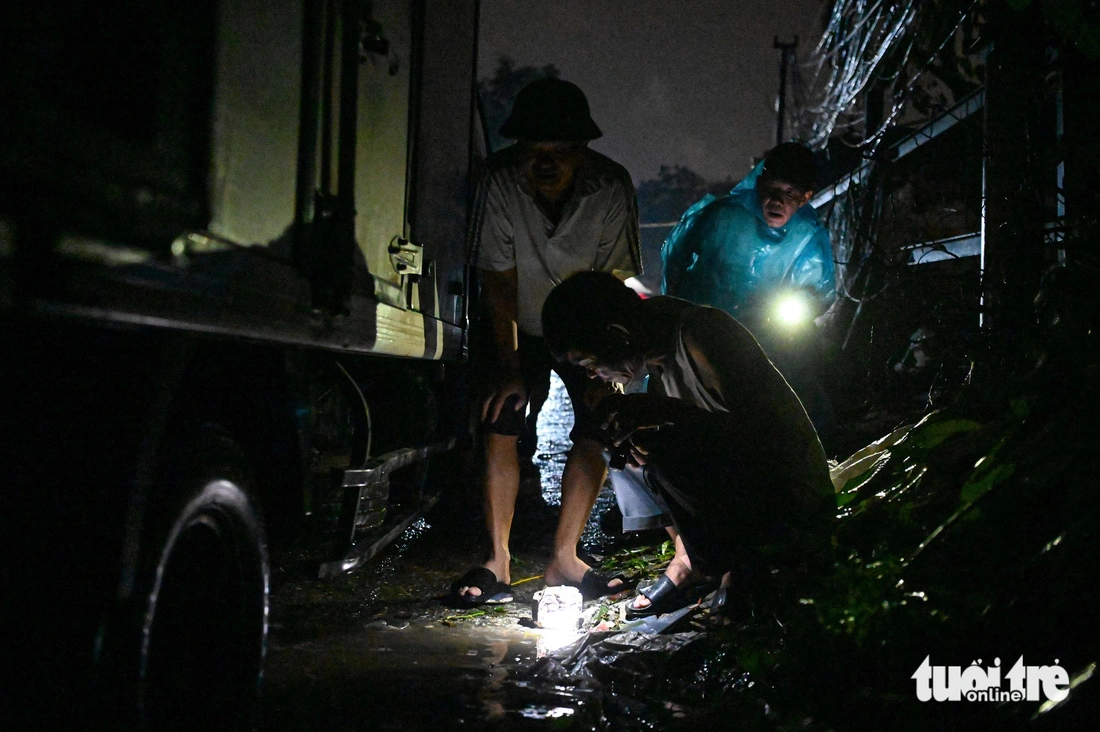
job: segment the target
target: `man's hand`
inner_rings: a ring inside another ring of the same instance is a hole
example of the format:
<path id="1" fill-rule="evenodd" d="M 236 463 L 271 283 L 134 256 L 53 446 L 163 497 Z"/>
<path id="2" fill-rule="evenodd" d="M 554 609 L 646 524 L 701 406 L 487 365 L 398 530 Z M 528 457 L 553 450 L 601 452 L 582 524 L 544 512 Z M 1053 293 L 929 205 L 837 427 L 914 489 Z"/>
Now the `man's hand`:
<path id="1" fill-rule="evenodd" d="M 515 397 L 515 410 L 519 411 L 525 408 L 527 400 L 526 390 L 519 372 L 516 353 L 518 347 L 516 322 L 518 277 L 515 267 L 504 271 L 479 270 L 482 286 L 482 296 L 486 305 L 493 342 L 499 364 L 492 379 L 490 392 L 482 406 L 482 421 L 491 416 L 491 421 L 495 422 L 509 399 Z"/>
<path id="2" fill-rule="evenodd" d="M 481 417 L 483 421 L 495 422 L 499 417 L 501 412 L 510 398 L 515 397 L 514 411 L 520 411 L 526 408 L 527 400 L 527 395 L 525 386 L 521 377 L 515 371 L 507 370 L 496 379 L 490 393 L 483 403 Z"/>
<path id="3" fill-rule="evenodd" d="M 631 464 L 645 465 L 650 448 L 650 441 L 661 427 L 673 423 L 675 410 L 671 400 L 646 394 L 613 394 L 602 400 L 598 410 L 602 433 L 616 451 L 628 457 Z"/>
<path id="4" fill-rule="evenodd" d="M 595 414 L 599 414 L 600 404 L 608 397 L 617 394 L 623 394 L 622 386 L 611 382 L 604 382 L 598 379 L 589 379 L 586 384 L 584 393 L 582 398 L 585 407 Z"/>

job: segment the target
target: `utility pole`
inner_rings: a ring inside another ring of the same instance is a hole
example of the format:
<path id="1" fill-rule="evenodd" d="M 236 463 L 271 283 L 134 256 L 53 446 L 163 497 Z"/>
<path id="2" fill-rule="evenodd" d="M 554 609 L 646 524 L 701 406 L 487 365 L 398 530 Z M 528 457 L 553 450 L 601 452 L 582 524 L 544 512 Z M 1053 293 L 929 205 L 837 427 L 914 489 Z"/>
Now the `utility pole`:
<path id="1" fill-rule="evenodd" d="M 1043 22 L 1035 5 L 1017 12 L 1005 3 L 992 18 L 990 26 L 997 40 L 986 58 L 984 131 L 982 250 L 982 324 L 1016 337 L 1036 323 L 1034 299 L 1040 288 L 1041 273 L 1052 261 L 1045 239 L 1044 222 L 1049 218 L 1037 190 L 1048 173 L 1041 162 L 1048 159 L 1042 147 L 1044 118 L 1041 113 L 1045 98 L 1045 47 L 1035 29 Z"/>
<path id="2" fill-rule="evenodd" d="M 786 84 L 788 73 L 789 58 L 791 53 L 798 45 L 799 40 L 796 34 L 792 43 L 780 43 L 778 36 L 774 36 L 773 47 L 781 51 L 780 74 L 778 101 L 776 145 L 781 144 L 784 140 L 785 97 L 786 93 Z"/>

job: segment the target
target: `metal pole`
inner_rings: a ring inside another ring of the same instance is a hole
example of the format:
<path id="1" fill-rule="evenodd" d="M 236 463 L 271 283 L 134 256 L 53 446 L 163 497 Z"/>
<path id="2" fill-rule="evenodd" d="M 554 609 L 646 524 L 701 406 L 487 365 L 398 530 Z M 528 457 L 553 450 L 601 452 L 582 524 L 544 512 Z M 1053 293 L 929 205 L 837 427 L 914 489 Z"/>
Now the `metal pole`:
<path id="1" fill-rule="evenodd" d="M 792 43 L 781 43 L 776 35 L 773 41 L 773 47 L 781 51 L 780 76 L 778 104 L 776 145 L 781 144 L 784 140 L 785 97 L 787 76 L 790 52 L 798 47 L 798 37 L 796 34 Z"/>
<path id="2" fill-rule="evenodd" d="M 982 324 L 1013 338 L 1036 323 L 1034 300 L 1039 290 L 1041 273 L 1050 263 L 1043 226 L 1049 216 L 1039 192 L 1042 180 L 1049 170 L 1040 161 L 1048 160 L 1041 131 L 1045 120 L 1042 111 L 1047 95 L 1044 79 L 1045 47 L 1033 31 L 1041 20 L 1035 7 L 1018 13 L 1005 4 L 999 15 L 993 16 L 996 41 L 986 59 L 984 126 L 982 257 Z"/>

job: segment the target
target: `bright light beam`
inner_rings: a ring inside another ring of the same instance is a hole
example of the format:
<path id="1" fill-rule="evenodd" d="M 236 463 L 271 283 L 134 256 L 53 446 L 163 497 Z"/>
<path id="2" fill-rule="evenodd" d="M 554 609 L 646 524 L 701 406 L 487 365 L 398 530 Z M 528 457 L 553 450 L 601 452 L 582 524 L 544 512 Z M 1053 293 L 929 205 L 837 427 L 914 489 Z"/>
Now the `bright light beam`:
<path id="1" fill-rule="evenodd" d="M 782 295 L 776 306 L 776 318 L 781 324 L 791 327 L 801 325 L 809 319 L 811 313 L 809 304 L 804 296 L 796 293 Z"/>

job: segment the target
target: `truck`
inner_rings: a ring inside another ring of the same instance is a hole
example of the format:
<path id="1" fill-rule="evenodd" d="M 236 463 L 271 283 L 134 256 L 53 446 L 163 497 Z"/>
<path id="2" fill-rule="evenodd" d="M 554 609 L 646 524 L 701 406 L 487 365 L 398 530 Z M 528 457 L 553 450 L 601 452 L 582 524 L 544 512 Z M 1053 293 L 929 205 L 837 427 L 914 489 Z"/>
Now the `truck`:
<path id="1" fill-rule="evenodd" d="M 271 551 L 305 536 L 325 538 L 317 574 L 345 573 L 371 558 L 436 502 L 469 436 L 465 367 L 472 282 L 465 254 L 473 175 L 486 150 L 476 105 L 477 0 L 115 0 L 104 2 L 7 3 L 0 19 L 0 317 L 3 323 L 3 558 L 4 716 L 16 725 L 156 729 L 247 728 L 258 695 L 267 640 Z"/>

